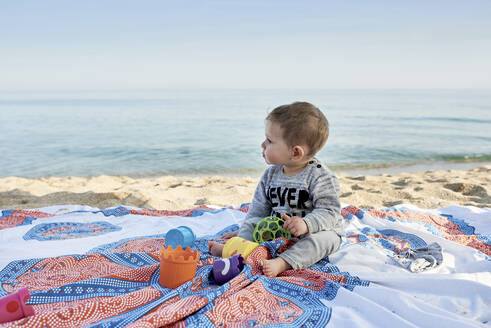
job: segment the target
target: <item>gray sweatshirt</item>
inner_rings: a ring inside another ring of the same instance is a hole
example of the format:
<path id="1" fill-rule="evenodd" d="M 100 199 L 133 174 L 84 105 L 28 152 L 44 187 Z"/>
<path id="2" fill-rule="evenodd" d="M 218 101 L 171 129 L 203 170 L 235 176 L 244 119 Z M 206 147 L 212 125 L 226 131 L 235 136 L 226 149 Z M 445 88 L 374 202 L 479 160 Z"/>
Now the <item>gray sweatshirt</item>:
<path id="1" fill-rule="evenodd" d="M 303 171 L 295 175 L 287 175 L 283 173 L 283 167 L 274 165 L 267 168 L 262 177 L 256 189 L 252 203 L 244 223 L 241 227 L 238 236 L 246 239 L 251 240 L 254 225 L 261 219 L 271 215 L 281 217 L 282 212 L 292 216 L 299 216 L 305 220 L 310 233 L 326 230 L 331 230 L 344 237 L 343 219 L 340 213 L 339 184 L 337 177 L 321 162 L 314 157 Z"/>

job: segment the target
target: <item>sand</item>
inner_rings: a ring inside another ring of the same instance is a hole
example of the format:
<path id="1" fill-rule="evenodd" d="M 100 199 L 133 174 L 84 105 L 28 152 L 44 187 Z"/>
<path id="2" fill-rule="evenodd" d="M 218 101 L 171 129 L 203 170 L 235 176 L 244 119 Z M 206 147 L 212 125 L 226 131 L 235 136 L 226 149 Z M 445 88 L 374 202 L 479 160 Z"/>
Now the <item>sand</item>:
<path id="1" fill-rule="evenodd" d="M 38 208 L 53 205 L 81 204 L 101 208 L 124 205 L 146 208 L 174 210 L 193 208 L 200 205 L 212 205 L 217 206 L 238 205 L 250 202 L 259 179 L 258 177 L 227 177 L 223 176 L 201 177 L 184 177 L 166 176 L 151 178 L 133 178 L 122 176 L 102 176 L 93 177 L 56 177 L 33 179 L 10 177 L 0 178 L 0 209 Z M 491 164 L 468 170 L 451 170 L 372 175 L 351 176 L 343 173 L 337 173 L 341 186 L 340 199 L 345 204 L 351 204 L 363 208 L 382 208 L 408 202 L 423 208 L 434 208 L 452 205 L 461 205 L 483 207 L 491 207 Z"/>

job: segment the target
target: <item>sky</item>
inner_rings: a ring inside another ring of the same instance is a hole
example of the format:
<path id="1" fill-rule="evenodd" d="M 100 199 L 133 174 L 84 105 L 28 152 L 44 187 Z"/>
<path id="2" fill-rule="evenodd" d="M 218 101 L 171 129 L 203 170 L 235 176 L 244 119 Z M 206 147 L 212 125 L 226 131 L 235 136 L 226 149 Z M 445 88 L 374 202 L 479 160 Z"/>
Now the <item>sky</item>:
<path id="1" fill-rule="evenodd" d="M 442 1 L 292 1 L 286 0 L 161 1 L 89 0 L 85 1 L 49 0 L 0 0 L 0 91 L 31 90 L 135 90 L 158 89 L 442 89 L 491 89 L 491 0 Z"/>

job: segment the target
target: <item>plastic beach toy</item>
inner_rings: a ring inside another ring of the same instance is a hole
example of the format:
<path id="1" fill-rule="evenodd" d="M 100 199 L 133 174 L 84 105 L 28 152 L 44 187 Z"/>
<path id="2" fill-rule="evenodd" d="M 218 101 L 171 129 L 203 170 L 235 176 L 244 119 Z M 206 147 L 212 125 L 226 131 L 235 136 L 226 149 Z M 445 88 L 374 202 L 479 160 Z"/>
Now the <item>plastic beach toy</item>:
<path id="1" fill-rule="evenodd" d="M 222 253 L 222 257 L 226 258 L 231 257 L 236 254 L 241 254 L 245 260 L 251 252 L 252 253 L 259 245 L 258 243 L 250 241 L 240 237 L 236 236 L 228 240 L 224 246 Z"/>
<path id="2" fill-rule="evenodd" d="M 230 280 L 235 277 L 241 272 L 244 267 L 244 259 L 239 253 L 231 257 L 220 259 L 216 259 L 214 262 L 212 271 L 215 280 L 218 284 L 222 284 Z"/>
<path id="3" fill-rule="evenodd" d="M 3 323 L 7 322 L 21 319 L 25 317 L 31 316 L 35 314 L 33 307 L 30 305 L 25 305 L 26 301 L 30 298 L 30 294 L 28 288 L 22 288 L 16 292 L 0 298 L 0 323 Z"/>
<path id="4" fill-rule="evenodd" d="M 190 247 L 183 249 L 179 244 L 175 249 L 171 246 L 163 247 L 160 252 L 160 273 L 159 282 L 163 287 L 170 288 L 175 288 L 194 278 L 196 271 L 196 267 L 200 254 L 197 250 L 192 251 Z"/>
<path id="5" fill-rule="evenodd" d="M 171 246 L 175 249 L 180 245 L 184 249 L 188 247 L 193 247 L 196 237 L 192 229 L 186 226 L 180 226 L 177 228 L 175 228 L 168 231 L 165 237 L 165 246 Z"/>
<path id="6" fill-rule="evenodd" d="M 283 228 L 284 223 L 284 219 L 274 216 L 268 216 L 258 222 L 255 227 L 253 234 L 254 241 L 259 243 L 273 240 L 277 238 L 283 237 L 291 240 L 291 233 L 287 230 Z"/>

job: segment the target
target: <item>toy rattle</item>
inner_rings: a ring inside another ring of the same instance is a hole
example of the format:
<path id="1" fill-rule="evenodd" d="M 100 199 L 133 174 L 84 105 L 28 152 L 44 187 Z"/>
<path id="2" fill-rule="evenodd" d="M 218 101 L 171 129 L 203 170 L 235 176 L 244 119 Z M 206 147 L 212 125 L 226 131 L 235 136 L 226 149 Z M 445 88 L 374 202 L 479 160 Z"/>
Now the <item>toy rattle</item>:
<path id="1" fill-rule="evenodd" d="M 273 240 L 277 238 L 283 237 L 287 239 L 291 239 L 291 233 L 287 230 L 283 228 L 285 220 L 281 218 L 274 216 L 268 216 L 259 221 L 256 225 L 254 229 L 253 236 L 254 241 L 259 243 Z"/>

